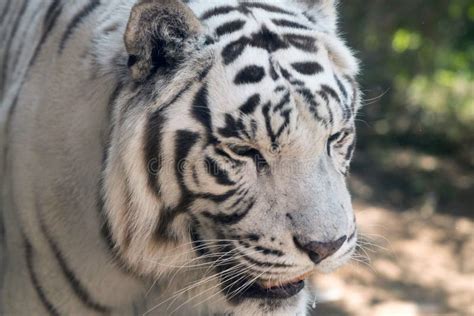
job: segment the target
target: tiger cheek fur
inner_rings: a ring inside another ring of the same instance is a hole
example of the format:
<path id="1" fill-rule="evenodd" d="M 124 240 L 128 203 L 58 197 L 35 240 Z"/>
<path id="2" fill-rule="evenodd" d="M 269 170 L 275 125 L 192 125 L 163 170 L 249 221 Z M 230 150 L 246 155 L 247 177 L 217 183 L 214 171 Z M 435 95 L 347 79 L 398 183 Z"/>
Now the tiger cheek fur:
<path id="1" fill-rule="evenodd" d="M 5 79 L 23 73 L 18 82 L 1 90 L 8 110 L 5 153 L 3 217 L 7 223 L 8 259 L 2 294 L 5 314 L 86 314 L 153 313 L 249 315 L 305 315 L 312 294 L 308 276 L 315 271 L 329 272 L 345 263 L 352 254 L 357 238 L 357 229 L 345 180 L 355 143 L 354 121 L 360 102 L 356 80 L 357 62 L 337 33 L 334 0 L 319 0 L 311 4 L 289 1 L 246 1 L 112 0 L 109 4 L 84 0 L 81 8 L 71 7 L 63 0 L 50 0 L 46 9 L 34 15 L 35 7 L 24 0 L 17 9 L 5 9 L 22 24 L 22 13 L 42 21 L 42 30 L 30 48 L 32 56 L 17 69 L 4 65 Z M 28 288 L 28 304 L 17 304 L 25 298 L 17 295 L 17 288 Z M 12 47 L 21 47 L 18 36 L 0 28 L 11 37 Z M 23 266 L 23 277 L 14 277 Z M 56 270 L 55 278 L 46 278 Z"/>

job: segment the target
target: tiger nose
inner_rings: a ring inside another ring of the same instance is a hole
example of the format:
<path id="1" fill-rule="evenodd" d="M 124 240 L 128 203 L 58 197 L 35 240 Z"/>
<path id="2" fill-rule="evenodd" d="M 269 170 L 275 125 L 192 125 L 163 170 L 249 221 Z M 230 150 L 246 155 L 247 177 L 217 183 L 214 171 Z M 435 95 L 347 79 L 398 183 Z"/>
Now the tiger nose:
<path id="1" fill-rule="evenodd" d="M 340 238 L 336 240 L 327 242 L 312 241 L 305 243 L 300 243 L 297 237 L 295 237 L 295 242 L 298 247 L 299 248 L 307 253 L 311 260 L 316 264 L 318 264 L 339 250 L 346 240 L 347 239 L 346 234 Z"/>

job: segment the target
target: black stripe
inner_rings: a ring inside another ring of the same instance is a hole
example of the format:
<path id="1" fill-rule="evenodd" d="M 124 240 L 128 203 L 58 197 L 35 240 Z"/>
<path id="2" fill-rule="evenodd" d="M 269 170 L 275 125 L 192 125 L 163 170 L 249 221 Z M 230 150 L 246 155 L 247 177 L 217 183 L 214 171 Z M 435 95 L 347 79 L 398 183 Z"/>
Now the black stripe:
<path id="1" fill-rule="evenodd" d="M 196 144 L 200 137 L 198 133 L 186 130 L 178 130 L 176 134 L 175 145 L 175 175 L 182 192 L 181 192 L 183 196 L 189 194 L 189 192 L 185 184 L 184 178 L 184 174 L 191 170 L 182 170 L 183 167 L 189 167 L 184 164 L 187 162 L 187 158 L 193 146 Z"/>
<path id="2" fill-rule="evenodd" d="M 237 74 L 234 80 L 234 83 L 238 85 L 241 84 L 251 84 L 260 82 L 264 77 L 265 75 L 265 70 L 263 67 L 255 65 L 251 65 L 245 67 L 237 73 Z"/>
<path id="3" fill-rule="evenodd" d="M 191 111 L 192 111 L 192 115 L 206 130 L 209 142 L 212 138 L 212 123 L 211 114 L 208 103 L 208 93 L 207 84 L 204 84 L 198 91 L 194 98 Z"/>
<path id="4" fill-rule="evenodd" d="M 75 30 L 83 20 L 95 10 L 100 4 L 100 0 L 91 0 L 86 6 L 73 17 L 61 39 L 59 47 L 59 53 L 61 53 L 64 49 L 67 43 L 67 42 L 70 38 Z"/>
<path id="5" fill-rule="evenodd" d="M 177 206 L 173 208 L 168 207 L 160 210 L 159 220 L 155 229 L 155 238 L 159 241 L 164 239 L 167 241 L 177 241 L 178 237 L 174 235 L 172 231 L 170 231 L 171 224 L 177 215 L 181 213 L 186 212 L 194 197 L 186 186 L 184 179 L 184 173 L 191 170 L 182 170 L 183 165 L 187 168 L 186 163 L 186 159 L 190 151 L 200 138 L 199 134 L 186 130 L 179 130 L 176 132 L 175 145 L 175 173 L 176 179 L 181 190 L 181 199 Z"/>
<path id="6" fill-rule="evenodd" d="M 158 176 L 162 166 L 162 146 L 163 131 L 166 121 L 166 117 L 162 108 L 161 108 L 150 114 L 148 120 L 145 135 L 145 154 L 144 152 L 146 170 L 148 177 L 148 185 L 155 194 L 160 195 L 161 188 Z"/>
<path id="7" fill-rule="evenodd" d="M 308 36 L 291 34 L 285 34 L 283 38 L 290 44 L 295 47 L 301 50 L 308 52 L 313 52 L 311 53 L 317 52 L 316 41 L 316 39 L 312 37 Z"/>
<path id="8" fill-rule="evenodd" d="M 289 104 L 290 100 L 290 94 L 288 91 L 282 98 L 278 104 L 274 107 L 273 112 L 276 113 L 278 111 L 282 110 L 285 105 Z"/>
<path id="9" fill-rule="evenodd" d="M 297 90 L 297 93 L 301 95 L 307 103 L 308 103 L 310 112 L 311 112 L 316 120 L 321 122 L 325 125 L 329 124 L 328 123 L 326 119 L 321 116 L 317 108 L 321 105 L 316 102 L 314 94 L 308 89 L 306 88 L 302 88 Z"/>
<path id="10" fill-rule="evenodd" d="M 347 91 L 341 81 L 338 77 L 338 76 L 334 74 L 334 77 L 339 88 L 339 89 L 343 95 L 345 99 L 346 97 L 347 99 L 348 95 Z"/>
<path id="11" fill-rule="evenodd" d="M 242 138 L 240 133 L 244 128 L 241 121 L 237 121 L 232 115 L 226 113 L 225 118 L 225 126 L 221 128 L 218 129 L 218 133 L 222 136 L 228 138 L 234 137 L 237 138 Z"/>
<path id="12" fill-rule="evenodd" d="M 251 263 L 256 266 L 265 267 L 283 268 L 287 268 L 292 267 L 292 265 L 282 264 L 284 263 L 279 263 L 263 262 L 250 257 L 237 250 L 236 251 L 238 256 L 240 257 L 240 256 Z"/>
<path id="13" fill-rule="evenodd" d="M 235 185 L 236 183 L 230 179 L 228 174 L 227 171 L 221 168 L 220 167 L 217 161 L 208 156 L 206 156 L 205 161 L 206 166 L 206 170 L 211 176 L 215 178 L 217 183 L 223 185 Z"/>
<path id="14" fill-rule="evenodd" d="M 1 77 L 0 83 L 2 83 L 2 88 L 0 91 L 5 91 L 8 67 L 9 64 L 11 45 L 19 28 L 20 23 L 25 12 L 28 4 L 28 0 L 24 0 L 15 21 L 13 26 L 12 31 L 6 42 L 4 47 L 6 50 L 5 58 L 4 58 L 2 70 L 1 74 L 2 78 Z M 14 52 L 16 56 L 21 53 L 21 51 Z M 14 68 L 17 64 L 11 63 Z"/>
<path id="15" fill-rule="evenodd" d="M 328 94 L 323 90 L 319 91 L 317 93 L 325 102 L 326 109 L 329 115 L 329 123 L 332 123 L 334 119 L 332 110 L 330 107 L 330 102 Z"/>
<path id="16" fill-rule="evenodd" d="M 323 68 L 319 63 L 315 62 L 299 62 L 291 64 L 292 68 L 296 70 L 298 72 L 304 75 L 314 75 L 323 71 Z"/>
<path id="17" fill-rule="evenodd" d="M 281 72 L 284 78 L 288 81 L 293 85 L 300 86 L 304 87 L 305 85 L 306 84 L 302 81 L 298 79 L 295 79 L 285 68 L 281 67 L 280 68 Z"/>
<path id="18" fill-rule="evenodd" d="M 108 308 L 95 301 L 88 292 L 87 290 L 69 266 L 64 256 L 58 246 L 49 234 L 45 225 L 44 221 L 41 217 L 41 214 L 39 214 L 40 227 L 42 232 L 45 236 L 53 252 L 55 257 L 59 264 L 61 270 L 64 276 L 70 284 L 71 288 L 75 294 L 85 306 L 100 313 L 105 313 L 110 312 Z"/>
<path id="19" fill-rule="evenodd" d="M 290 122 L 290 115 L 292 111 L 292 109 L 287 109 L 287 110 L 282 112 L 281 115 L 284 119 L 284 121 L 278 130 L 275 136 L 278 139 L 286 128 L 287 128 Z"/>
<path id="20" fill-rule="evenodd" d="M 43 25 L 43 33 L 41 38 L 35 50 L 27 68 L 29 70 L 34 63 L 41 50 L 42 46 L 47 38 L 62 10 L 61 4 L 61 0 L 53 0 L 46 13 Z M 24 82 L 21 82 L 18 92 L 13 101 L 8 113 L 6 123 L 7 121 L 7 130 L 6 132 L 7 138 L 9 133 L 11 119 L 15 111 L 16 106 L 18 102 L 19 94 L 21 92 Z"/>
<path id="21" fill-rule="evenodd" d="M 280 35 L 276 33 L 271 31 L 264 25 L 263 25 L 260 31 L 256 32 L 251 35 L 250 45 L 254 47 L 261 48 L 266 50 L 271 53 L 279 50 L 288 48 L 289 46 L 280 36 Z"/>
<path id="22" fill-rule="evenodd" d="M 265 123 L 267 132 L 267 135 L 270 137 L 272 144 L 276 142 L 276 136 L 272 128 L 271 123 L 271 118 L 269 114 L 270 108 L 270 103 L 267 103 L 262 109 L 262 113 L 265 119 Z"/>
<path id="23" fill-rule="evenodd" d="M 284 254 L 283 252 L 279 250 L 266 248 L 261 246 L 257 246 L 256 245 L 255 250 L 260 252 L 265 255 L 273 255 L 278 257 L 282 257 Z"/>
<path id="24" fill-rule="evenodd" d="M 37 16 L 41 14 L 41 10 L 37 10 L 29 19 L 32 23 L 30 23 L 29 27 L 25 29 L 21 35 L 20 34 L 20 38 L 24 39 L 31 31 L 31 30 L 36 28 L 37 27 L 35 23 L 32 21 L 36 21 Z M 30 44 L 23 40 L 22 40 L 19 47 L 18 48 L 13 60 L 10 64 L 17 65 L 18 62 L 21 57 L 24 49 L 24 46 Z"/>
<path id="25" fill-rule="evenodd" d="M 352 157 L 355 147 L 355 138 L 354 138 L 351 144 L 348 146 L 347 151 L 345 157 L 346 160 L 350 160 Z"/>
<path id="26" fill-rule="evenodd" d="M 99 214 L 99 218 L 101 222 L 101 234 L 109 250 L 113 253 L 114 257 L 118 256 L 117 251 L 116 253 L 115 243 L 112 237 L 110 229 L 110 225 L 104 210 L 105 200 L 104 179 L 103 177 L 105 173 L 106 164 L 108 159 L 108 155 L 110 148 L 110 140 L 112 132 L 113 127 L 111 126 L 112 118 L 112 112 L 116 101 L 120 94 L 123 85 L 117 84 L 110 97 L 107 106 L 106 119 L 106 123 L 107 127 L 102 131 L 102 144 L 103 148 L 102 159 L 102 167 L 101 171 L 102 177 L 100 177 L 98 184 L 98 193 L 97 206 Z"/>
<path id="27" fill-rule="evenodd" d="M 221 53 L 223 58 L 224 64 L 227 65 L 231 63 L 237 59 L 243 52 L 250 41 L 248 37 L 243 37 L 230 43 L 225 46 Z"/>
<path id="28" fill-rule="evenodd" d="M 284 19 L 272 19 L 272 21 L 275 25 L 283 27 L 287 27 L 301 29 L 307 30 L 310 28 L 306 26 L 296 22 Z"/>
<path id="29" fill-rule="evenodd" d="M 119 96 L 123 86 L 120 82 L 116 86 L 109 99 L 107 107 L 106 127 L 102 133 L 102 144 L 103 148 L 102 165 L 102 169 L 101 176 L 98 181 L 97 202 L 97 208 L 100 225 L 100 233 L 105 244 L 118 268 L 124 273 L 135 276 L 137 276 L 134 271 L 132 271 L 122 258 L 119 252 L 111 232 L 111 228 L 105 210 L 105 200 L 104 177 L 106 164 L 107 162 L 110 145 L 110 139 L 112 132 L 113 126 L 111 126 L 111 117 L 115 102 Z"/>
<path id="30" fill-rule="evenodd" d="M 216 28 L 216 35 L 219 36 L 223 36 L 223 35 L 232 33 L 238 31 L 242 29 L 246 22 L 242 20 L 237 20 L 229 22 L 228 22 Z"/>
<path id="31" fill-rule="evenodd" d="M 33 286 L 41 302 L 49 314 L 54 316 L 58 316 L 60 315 L 57 309 L 46 296 L 42 287 L 35 273 L 33 264 L 34 258 L 33 248 L 27 239 L 25 238 L 24 242 L 26 262 L 29 275 Z"/>
<path id="32" fill-rule="evenodd" d="M 331 96 L 334 100 L 340 103 L 341 101 L 339 96 L 334 89 L 328 86 L 323 84 L 321 87 L 322 91 L 324 91 L 327 95 Z"/>
<path id="33" fill-rule="evenodd" d="M 215 148 L 215 153 L 218 155 L 225 157 L 229 160 L 234 163 L 239 163 L 241 162 L 232 158 L 234 157 L 232 157 L 223 150 L 219 148 Z"/>
<path id="34" fill-rule="evenodd" d="M 272 59 L 270 59 L 270 74 L 271 78 L 275 81 L 280 78 L 279 77 L 279 76 L 276 70 L 275 65 Z"/>
<path id="35" fill-rule="evenodd" d="M 258 94 L 254 94 L 242 105 L 241 105 L 239 109 L 241 113 L 246 114 L 250 114 L 254 112 L 256 107 L 259 105 L 260 101 L 260 95 Z"/>
<path id="36" fill-rule="evenodd" d="M 264 10 L 269 12 L 285 14 L 293 16 L 295 15 L 294 13 L 290 12 L 279 7 L 264 3 L 256 2 L 249 2 L 247 3 L 241 3 L 241 7 L 248 8 L 256 8 Z"/>
<path id="37" fill-rule="evenodd" d="M 40 52 L 42 47 L 47 39 L 55 24 L 62 11 L 62 5 L 61 0 L 53 0 L 48 8 L 44 19 L 43 26 L 43 31 L 41 39 L 36 48 L 32 58 L 30 62 L 29 67 L 31 67 L 35 62 Z"/>
<path id="38" fill-rule="evenodd" d="M 214 194 L 210 193 L 202 193 L 194 195 L 197 197 L 195 198 L 198 198 L 207 199 L 217 203 L 221 203 L 224 202 L 231 197 L 234 196 L 237 191 L 237 189 L 232 189 L 223 194 L 219 195 Z"/>
<path id="39" fill-rule="evenodd" d="M 355 237 L 357 233 L 357 229 L 355 229 L 351 235 L 349 237 L 347 241 L 349 242 Z"/>
<path id="40" fill-rule="evenodd" d="M 146 146 L 144 155 L 145 165 L 147 169 L 146 171 L 148 175 L 148 186 L 158 195 L 160 191 L 160 185 L 158 177 L 159 171 L 161 167 L 161 140 L 163 124 L 166 122 L 164 112 L 167 108 L 171 106 L 182 97 L 183 94 L 190 89 L 193 83 L 189 82 L 168 102 L 164 104 L 149 116 L 146 132 L 146 138 L 145 142 Z"/>
<path id="41" fill-rule="evenodd" d="M 6 19 L 7 14 L 9 11 L 11 4 L 16 0 L 7 0 L 6 6 L 4 8 L 1 13 L 0 18 L 0 25 L 2 25 L 5 21 L 6 23 L 5 17 Z"/>
<path id="42" fill-rule="evenodd" d="M 207 254 L 211 254 L 208 248 L 204 242 L 202 240 L 197 230 L 197 228 L 199 225 L 199 223 L 196 218 L 193 218 L 190 231 L 191 239 L 193 248 L 194 248 L 198 256 L 203 256 Z"/>
<path id="43" fill-rule="evenodd" d="M 227 225 L 234 225 L 241 221 L 249 212 L 255 204 L 255 200 L 253 200 L 249 202 L 247 206 L 244 210 L 240 212 L 238 211 L 231 214 L 227 214 L 219 212 L 220 213 L 214 214 L 213 214 L 209 212 L 204 212 L 203 215 L 211 219 L 218 224 Z"/>
<path id="44" fill-rule="evenodd" d="M 220 6 L 222 7 L 217 7 L 207 11 L 201 16 L 201 20 L 205 20 L 215 16 L 220 15 L 227 14 L 233 11 L 237 10 L 237 9 L 231 6 Z"/>

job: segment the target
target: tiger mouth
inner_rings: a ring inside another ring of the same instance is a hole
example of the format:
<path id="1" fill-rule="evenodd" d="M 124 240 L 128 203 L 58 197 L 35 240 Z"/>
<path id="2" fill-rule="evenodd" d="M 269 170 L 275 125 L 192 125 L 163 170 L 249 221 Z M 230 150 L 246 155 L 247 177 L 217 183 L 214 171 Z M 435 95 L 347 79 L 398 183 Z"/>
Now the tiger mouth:
<path id="1" fill-rule="evenodd" d="M 306 273 L 297 277 L 286 281 L 268 280 L 260 280 L 254 283 L 243 292 L 241 293 L 241 297 L 246 298 L 273 299 L 287 299 L 292 297 L 299 293 L 305 286 L 305 281 L 310 273 Z"/>

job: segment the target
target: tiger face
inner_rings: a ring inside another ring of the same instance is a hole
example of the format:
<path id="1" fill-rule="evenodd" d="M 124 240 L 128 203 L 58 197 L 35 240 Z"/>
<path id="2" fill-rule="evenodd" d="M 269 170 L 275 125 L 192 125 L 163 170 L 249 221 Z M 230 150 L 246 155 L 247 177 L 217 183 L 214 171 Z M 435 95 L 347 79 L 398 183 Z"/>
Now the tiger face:
<path id="1" fill-rule="evenodd" d="M 205 270 L 214 272 L 217 291 L 232 306 L 253 306 L 257 309 L 287 312 L 304 309 L 308 295 L 307 276 L 315 270 L 329 272 L 347 262 L 355 249 L 357 230 L 345 178 L 354 149 L 355 135 L 354 120 L 359 103 L 358 90 L 354 77 L 357 71 L 357 62 L 335 33 L 333 1 L 320 1 L 307 13 L 295 3 L 292 10 L 280 3 L 240 2 L 219 6 L 192 1 L 189 6 L 176 2 L 172 7 L 155 7 L 148 0 L 134 7 L 125 38 L 131 75 L 136 81 L 130 89 L 133 95 L 122 107 L 121 134 L 139 121 L 145 127 L 137 133 L 137 140 L 123 151 L 138 150 L 143 142 L 142 168 L 146 168 L 146 179 L 131 181 L 130 196 L 141 194 L 141 202 L 135 202 L 139 219 L 130 225 L 130 212 L 111 224 L 128 227 L 115 236 L 124 245 L 122 250 L 132 263 L 139 265 L 147 272 L 163 268 L 142 261 L 145 250 L 134 255 L 151 234 L 155 243 L 147 249 L 147 256 L 157 260 L 165 250 L 189 244 L 194 252 L 178 262 L 208 262 Z M 176 13 L 172 26 L 166 21 L 149 23 L 150 17 Z M 125 170 L 136 168 L 138 163 L 127 158 Z M 141 183 L 146 183 L 145 193 L 136 192 Z M 167 43 L 168 47 L 156 47 L 157 43 Z"/>

